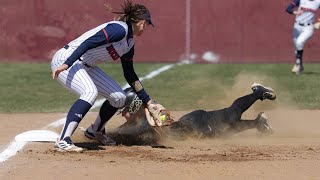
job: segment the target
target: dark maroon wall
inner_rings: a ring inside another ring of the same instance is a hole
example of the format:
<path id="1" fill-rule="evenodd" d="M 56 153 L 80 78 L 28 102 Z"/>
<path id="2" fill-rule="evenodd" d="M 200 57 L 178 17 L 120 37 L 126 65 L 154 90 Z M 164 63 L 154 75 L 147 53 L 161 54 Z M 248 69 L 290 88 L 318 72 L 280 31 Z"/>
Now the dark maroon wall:
<path id="1" fill-rule="evenodd" d="M 204 62 L 201 57 L 204 52 L 211 51 L 219 55 L 222 63 L 271 62 L 292 62 L 293 58 L 292 27 L 293 29 L 294 16 L 287 14 L 284 9 L 292 0 L 273 0 L 269 1 L 247 0 L 231 0 L 227 1 L 215 0 L 191 0 L 191 53 L 197 55 L 197 62 Z M 0 14 L 1 18 L 0 25 L 0 60 L 49 61 L 53 53 L 64 45 L 84 32 L 100 24 L 113 19 L 114 15 L 105 11 L 104 3 L 110 4 L 114 10 L 118 10 L 123 1 L 117 0 L 95 0 L 91 1 L 85 0 L 30 0 L 26 1 L 10 0 L 1 0 Z M 186 9 L 186 0 L 134 0 L 146 5 L 150 9 L 154 23 L 156 27 L 147 29 L 143 36 L 135 39 L 136 45 L 135 61 L 144 62 L 174 62 L 182 59 L 185 55 Z M 320 62 L 320 55 L 319 51 L 320 43 L 320 31 L 315 31 L 314 35 L 307 43 L 305 49 L 305 62 Z"/>
<path id="2" fill-rule="evenodd" d="M 293 30 L 294 16 L 284 12 L 291 0 L 273 0 L 269 1 L 247 0 L 216 1 L 210 0 L 201 0 L 200 3 L 192 3 L 192 51 L 199 53 L 209 50 L 211 50 L 221 56 L 223 62 L 275 62 L 292 62 L 294 57 L 293 39 L 292 34 Z M 320 45 L 320 31 L 315 31 L 313 37 L 306 43 L 305 52 L 305 58 L 307 62 L 320 62 L 320 55 L 319 51 Z"/>

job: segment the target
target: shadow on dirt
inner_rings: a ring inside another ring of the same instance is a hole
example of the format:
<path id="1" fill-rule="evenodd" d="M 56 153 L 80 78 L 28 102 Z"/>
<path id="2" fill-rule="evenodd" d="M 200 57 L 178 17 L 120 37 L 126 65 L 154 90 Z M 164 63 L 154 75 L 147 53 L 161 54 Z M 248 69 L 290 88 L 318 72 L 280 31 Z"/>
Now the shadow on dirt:
<path id="1" fill-rule="evenodd" d="M 86 149 L 89 150 L 93 150 L 97 151 L 101 150 L 105 150 L 107 149 L 103 147 L 100 143 L 90 142 L 82 142 L 80 143 L 75 143 L 75 145 Z"/>
<path id="2" fill-rule="evenodd" d="M 112 133 L 108 135 L 117 142 L 118 145 L 131 146 L 149 146 L 158 145 L 157 141 L 158 140 L 153 137 L 155 136 L 141 135 L 134 136 L 127 134 L 129 135 L 121 134 L 121 135 L 117 133 Z"/>
<path id="3" fill-rule="evenodd" d="M 320 72 L 306 71 L 302 73 L 305 75 L 320 75 Z"/>
<path id="4" fill-rule="evenodd" d="M 109 136 L 117 142 L 117 146 L 149 146 L 153 148 L 169 149 L 173 149 L 173 147 L 164 146 L 164 145 L 157 143 L 158 139 L 155 139 L 154 135 L 148 134 L 150 135 L 146 134 L 136 136 L 128 135 L 121 135 L 117 133 L 111 133 L 107 135 Z M 103 145 L 97 142 L 82 142 L 78 143 L 75 143 L 75 145 L 86 149 L 88 151 L 93 151 L 106 150 L 107 148 L 107 146 L 103 146 Z"/>

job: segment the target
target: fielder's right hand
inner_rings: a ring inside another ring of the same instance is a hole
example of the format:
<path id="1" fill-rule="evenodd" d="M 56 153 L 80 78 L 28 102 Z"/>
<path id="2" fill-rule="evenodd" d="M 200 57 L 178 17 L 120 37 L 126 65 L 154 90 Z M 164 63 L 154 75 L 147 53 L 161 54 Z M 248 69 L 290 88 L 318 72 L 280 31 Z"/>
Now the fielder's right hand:
<path id="1" fill-rule="evenodd" d="M 67 69 L 68 69 L 68 65 L 67 64 L 63 64 L 61 65 L 53 71 L 52 76 L 53 79 L 57 79 L 59 74 L 63 71 Z"/>

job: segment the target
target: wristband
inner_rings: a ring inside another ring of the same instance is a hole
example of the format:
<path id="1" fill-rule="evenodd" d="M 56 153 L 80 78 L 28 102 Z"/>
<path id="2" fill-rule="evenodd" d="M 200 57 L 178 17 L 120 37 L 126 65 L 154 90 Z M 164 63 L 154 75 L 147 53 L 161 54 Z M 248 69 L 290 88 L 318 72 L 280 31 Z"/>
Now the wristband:
<path id="1" fill-rule="evenodd" d="M 150 101 L 150 98 L 146 91 L 143 89 L 138 92 L 136 92 L 138 97 L 139 97 L 139 100 L 140 98 L 145 105 Z"/>

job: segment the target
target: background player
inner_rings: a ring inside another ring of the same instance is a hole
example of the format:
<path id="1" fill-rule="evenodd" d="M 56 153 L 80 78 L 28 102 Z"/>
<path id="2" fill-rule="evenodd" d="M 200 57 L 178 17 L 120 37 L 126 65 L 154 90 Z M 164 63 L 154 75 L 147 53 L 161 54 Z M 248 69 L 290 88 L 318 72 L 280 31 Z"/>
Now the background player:
<path id="1" fill-rule="evenodd" d="M 286 10 L 288 13 L 296 15 L 296 17 L 294 25 L 293 37 L 295 49 L 296 62 L 292 70 L 292 72 L 297 74 L 298 75 L 302 73 L 304 69 L 303 64 L 302 58 L 303 56 L 303 51 L 305 43 L 313 34 L 314 28 L 313 24 L 314 22 L 316 10 L 320 8 L 320 0 L 295 0 L 291 2 L 291 3 L 287 8 Z M 298 7 L 298 9 L 294 10 L 295 7 Z"/>
<path id="2" fill-rule="evenodd" d="M 53 58 L 51 65 L 53 78 L 58 80 L 62 85 L 71 91 L 79 95 L 80 97 L 69 110 L 66 121 L 61 133 L 60 139 L 54 145 L 62 151 L 74 151 L 81 152 L 83 149 L 74 145 L 70 138 L 80 122 L 89 110 L 95 101 L 98 95 L 100 95 L 106 98 L 94 123 L 85 131 L 85 135 L 89 138 L 97 140 L 105 145 L 114 145 L 117 143 L 105 134 L 105 128 L 106 123 L 115 113 L 118 109 L 123 107 L 126 99 L 126 95 L 119 85 L 110 77 L 97 67 L 97 64 L 115 61 L 120 57 L 125 78 L 129 84 L 148 109 L 150 109 L 150 113 L 154 115 L 152 100 L 144 89 L 135 72 L 133 66 L 134 44 L 133 36 L 141 36 L 148 25 L 153 25 L 149 11 L 144 5 L 137 4 L 127 1 L 122 7 L 122 12 L 114 12 L 120 15 L 118 21 L 111 21 L 103 24 L 88 31 L 56 52 Z"/>
<path id="3" fill-rule="evenodd" d="M 113 135 L 114 138 L 118 138 L 118 141 L 122 141 L 125 144 L 135 143 L 142 144 L 149 141 L 153 144 L 152 138 L 157 139 L 158 132 L 163 133 L 172 137 L 182 139 L 188 136 L 198 137 L 220 137 L 240 132 L 249 129 L 255 128 L 260 132 L 266 134 L 274 132 L 267 122 L 267 117 L 265 113 L 259 113 L 256 119 L 252 120 L 245 120 L 241 118 L 242 114 L 257 100 L 263 100 L 267 99 L 272 100 L 276 100 L 276 95 L 272 88 L 266 87 L 255 82 L 251 87 L 253 93 L 240 97 L 234 101 L 230 107 L 218 110 L 209 111 L 199 110 L 193 111 L 183 116 L 177 121 L 172 121 L 170 118 L 169 122 L 165 122 L 165 126 L 154 129 L 148 123 L 140 101 L 130 90 L 126 89 L 128 95 L 128 99 L 131 99 L 131 104 L 122 110 L 122 114 L 128 121 L 119 128 Z"/>

